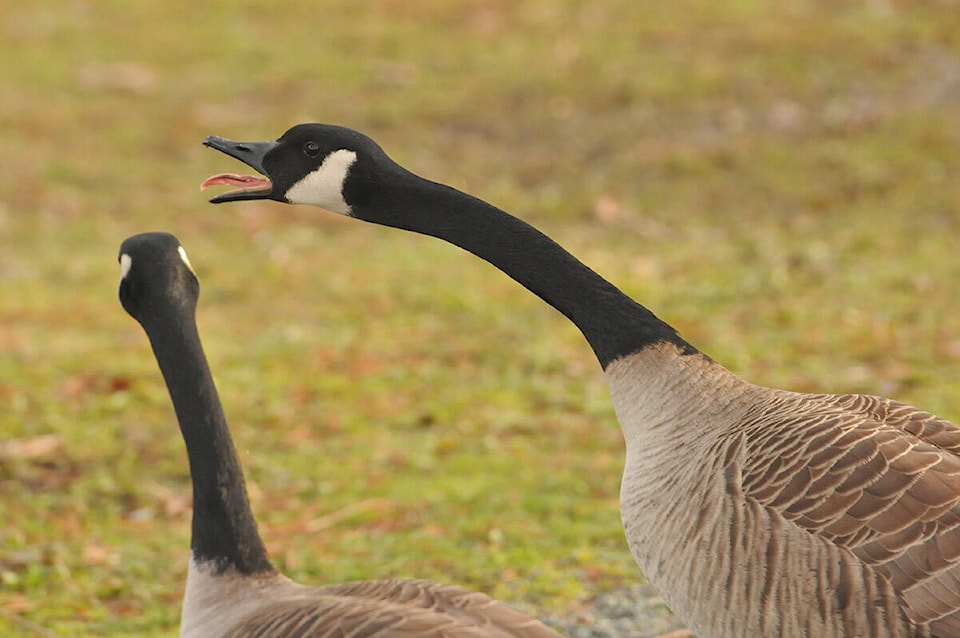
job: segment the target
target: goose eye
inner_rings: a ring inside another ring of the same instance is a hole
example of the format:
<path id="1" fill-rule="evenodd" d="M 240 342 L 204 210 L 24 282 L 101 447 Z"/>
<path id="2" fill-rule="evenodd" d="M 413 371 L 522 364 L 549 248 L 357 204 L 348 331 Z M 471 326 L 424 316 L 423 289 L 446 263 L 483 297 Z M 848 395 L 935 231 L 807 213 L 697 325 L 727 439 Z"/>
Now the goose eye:
<path id="1" fill-rule="evenodd" d="M 305 154 L 310 157 L 317 157 L 320 152 L 320 145 L 313 141 L 309 141 L 304 144 L 303 149 Z"/>

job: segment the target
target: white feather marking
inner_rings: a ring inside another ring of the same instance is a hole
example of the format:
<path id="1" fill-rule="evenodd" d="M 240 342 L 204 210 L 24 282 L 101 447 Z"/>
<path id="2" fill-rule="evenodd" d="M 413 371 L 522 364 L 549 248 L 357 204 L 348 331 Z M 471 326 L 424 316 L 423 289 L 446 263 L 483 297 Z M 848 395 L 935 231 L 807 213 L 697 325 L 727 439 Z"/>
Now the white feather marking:
<path id="1" fill-rule="evenodd" d="M 353 213 L 343 197 L 343 185 L 350 169 L 357 159 L 356 152 L 344 149 L 340 149 L 327 155 L 321 165 L 292 186 L 284 195 L 286 200 L 290 203 L 315 205 L 330 211 L 349 216 Z"/>
<path id="2" fill-rule="evenodd" d="M 120 256 L 120 276 L 121 280 L 126 278 L 132 266 L 132 257 L 128 254 L 125 253 Z"/>
<path id="3" fill-rule="evenodd" d="M 187 266 L 190 271 L 195 273 L 193 269 L 192 265 L 185 250 L 182 246 L 178 246 L 178 252 L 183 263 Z"/>

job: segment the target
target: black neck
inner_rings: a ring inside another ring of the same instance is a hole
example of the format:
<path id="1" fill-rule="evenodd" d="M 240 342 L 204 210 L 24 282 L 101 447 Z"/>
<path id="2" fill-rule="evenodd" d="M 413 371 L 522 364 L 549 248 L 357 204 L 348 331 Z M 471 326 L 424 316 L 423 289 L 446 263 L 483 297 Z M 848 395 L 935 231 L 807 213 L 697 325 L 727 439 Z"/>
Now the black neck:
<path id="1" fill-rule="evenodd" d="M 192 310 L 184 307 L 166 320 L 144 325 L 170 394 L 187 450 L 193 487 L 193 513 L 191 550 L 195 560 L 213 564 L 219 572 L 231 568 L 247 574 L 273 570 L 266 550 L 259 536 L 247 496 L 242 472 L 213 380 L 203 351 Z"/>
<path id="2" fill-rule="evenodd" d="M 376 210 L 375 221 L 440 238 L 460 247 L 491 263 L 570 319 L 582 331 L 604 369 L 612 361 L 661 341 L 674 343 L 686 354 L 697 352 L 675 330 L 578 260 L 550 238 L 523 221 L 481 200 L 444 185 L 428 181 L 400 169 L 393 177 L 382 181 L 368 205 Z"/>

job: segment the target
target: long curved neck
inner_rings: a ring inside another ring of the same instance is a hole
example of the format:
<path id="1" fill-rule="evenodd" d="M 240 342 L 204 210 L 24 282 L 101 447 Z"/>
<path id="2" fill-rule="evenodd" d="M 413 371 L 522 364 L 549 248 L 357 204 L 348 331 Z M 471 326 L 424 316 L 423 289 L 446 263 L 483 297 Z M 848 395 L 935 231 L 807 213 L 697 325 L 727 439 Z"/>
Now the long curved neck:
<path id="1" fill-rule="evenodd" d="M 247 496 L 242 472 L 221 405 L 201 344 L 192 309 L 181 308 L 165 321 L 143 323 L 170 394 L 187 449 L 193 487 L 193 512 L 191 550 L 195 561 L 211 563 L 218 573 L 231 568 L 246 574 L 273 571 L 267 552 L 259 536 Z"/>
<path id="2" fill-rule="evenodd" d="M 368 205 L 375 208 L 378 222 L 437 237 L 460 247 L 491 263 L 570 319 L 582 331 L 604 369 L 612 361 L 657 342 L 665 341 L 676 344 L 685 353 L 697 352 L 674 329 L 585 265 L 554 241 L 527 223 L 481 200 L 447 186 L 429 181 L 400 169 L 395 175 L 382 181 Z"/>

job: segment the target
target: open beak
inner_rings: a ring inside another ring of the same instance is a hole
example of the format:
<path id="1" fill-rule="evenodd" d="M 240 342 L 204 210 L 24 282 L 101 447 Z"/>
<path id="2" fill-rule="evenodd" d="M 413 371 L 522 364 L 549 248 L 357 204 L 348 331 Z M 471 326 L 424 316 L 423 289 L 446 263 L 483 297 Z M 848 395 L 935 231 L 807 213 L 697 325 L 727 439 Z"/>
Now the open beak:
<path id="1" fill-rule="evenodd" d="M 204 141 L 204 145 L 213 148 L 241 161 L 257 171 L 260 175 L 242 175 L 231 173 L 221 173 L 207 178 L 201 185 L 201 191 L 213 185 L 223 185 L 234 186 L 237 190 L 228 191 L 211 199 L 211 203 L 219 203 L 243 200 L 270 199 L 272 195 L 273 185 L 263 169 L 263 157 L 279 143 L 275 142 L 237 142 L 216 136 L 210 136 Z"/>

